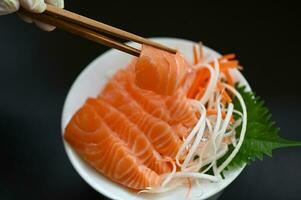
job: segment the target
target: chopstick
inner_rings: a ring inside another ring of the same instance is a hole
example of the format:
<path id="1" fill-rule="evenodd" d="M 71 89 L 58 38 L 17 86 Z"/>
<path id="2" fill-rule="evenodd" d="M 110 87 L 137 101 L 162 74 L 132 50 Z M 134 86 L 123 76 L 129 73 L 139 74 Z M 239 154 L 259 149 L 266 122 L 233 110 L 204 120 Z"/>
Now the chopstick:
<path id="1" fill-rule="evenodd" d="M 22 8 L 18 11 L 22 14 L 35 19 L 55 26 L 64 30 L 83 37 L 90 40 L 103 44 L 110 47 L 115 48 L 135 56 L 139 56 L 140 50 L 134 48 L 119 42 L 111 38 L 105 36 L 100 33 L 104 33 L 108 35 L 136 42 L 141 44 L 145 44 L 167 51 L 172 53 L 176 53 L 176 50 L 172 48 L 163 45 L 150 40 L 108 25 L 94 20 L 80 15 L 57 7 L 47 4 L 47 7 L 44 13 L 39 14 L 31 13 Z"/>
<path id="2" fill-rule="evenodd" d="M 49 15 L 45 14 L 38 14 L 29 12 L 22 8 L 18 11 L 21 14 L 26 16 L 57 27 L 61 29 L 74 34 L 95 42 L 98 43 L 114 48 L 137 57 L 140 55 L 140 50 L 136 49 L 132 47 L 119 42 L 105 36 L 96 32 L 92 31 L 88 29 L 75 24 L 70 23 L 66 21 L 61 20 Z"/>
<path id="3" fill-rule="evenodd" d="M 173 53 L 174 53 L 178 52 L 174 49 L 155 42 L 153 41 L 128 32 L 114 27 L 97 21 L 80 15 L 51 5 L 47 5 L 47 10 L 46 8 L 45 13 L 56 16 L 63 19 L 67 20 L 98 31 L 107 33 L 124 39 L 133 41 L 138 43 L 145 44 L 164 50 Z"/>

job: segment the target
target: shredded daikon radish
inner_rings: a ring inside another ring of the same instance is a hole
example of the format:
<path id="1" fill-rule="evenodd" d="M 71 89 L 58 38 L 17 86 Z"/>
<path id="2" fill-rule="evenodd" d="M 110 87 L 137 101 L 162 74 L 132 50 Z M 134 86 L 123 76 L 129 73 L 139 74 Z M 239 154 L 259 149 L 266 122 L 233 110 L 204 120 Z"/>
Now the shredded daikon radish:
<path id="1" fill-rule="evenodd" d="M 237 145 L 229 156 L 218 168 L 218 172 L 219 172 L 223 171 L 232 160 L 238 152 L 243 142 L 246 130 L 247 124 L 247 111 L 245 103 L 242 97 L 238 91 L 234 88 L 231 86 L 227 84 L 223 84 L 227 89 L 235 95 L 238 99 L 242 108 L 242 126 L 239 139 Z"/>
<path id="2" fill-rule="evenodd" d="M 231 139 L 231 143 L 235 148 L 237 145 L 237 140 L 235 136 L 232 136 Z"/>
<path id="3" fill-rule="evenodd" d="M 207 101 L 207 105 L 208 109 L 213 109 L 214 101 L 214 97 L 212 94 L 209 98 L 208 103 Z"/>
<path id="4" fill-rule="evenodd" d="M 221 129 L 220 128 L 216 143 L 218 147 L 221 143 L 223 138 L 224 138 L 227 128 L 229 125 L 230 120 L 232 115 L 234 106 L 232 105 L 234 104 L 230 103 L 227 109 L 227 113 L 225 119 L 224 121 L 223 119 L 223 123 Z"/>
<path id="5" fill-rule="evenodd" d="M 230 131 L 227 132 L 223 135 L 226 137 L 235 136 L 235 131 L 238 126 L 240 126 L 242 121 L 240 117 L 239 120 L 238 118 L 232 126 L 230 126 Z M 234 114 L 234 111 L 233 112 Z"/>
<path id="6" fill-rule="evenodd" d="M 154 188 L 150 187 L 147 188 L 138 192 L 138 194 L 147 193 L 162 193 L 170 191 L 184 184 L 184 181 L 182 180 L 173 180 L 166 186 L 162 187 L 162 186 Z"/>
<path id="7" fill-rule="evenodd" d="M 220 126 L 222 119 L 221 109 L 220 104 L 220 95 L 217 99 L 216 105 L 217 111 L 217 116 L 213 132 L 212 140 L 213 139 L 212 143 L 213 149 L 213 153 L 212 157 L 213 157 L 211 165 L 208 165 L 213 167 L 213 169 L 214 175 L 218 175 L 216 168 L 217 168 L 216 164 L 216 160 L 217 148 L 216 139 L 221 133 L 219 131 Z"/>
<path id="8" fill-rule="evenodd" d="M 208 119 L 209 118 L 206 118 L 206 122 L 208 129 L 208 130 L 211 134 L 212 130 L 213 132 L 212 125 Z"/>
<path id="9" fill-rule="evenodd" d="M 220 131 L 223 135 L 225 133 L 230 121 L 232 115 L 233 109 L 234 107 L 232 103 L 230 103 L 228 107 L 227 113 L 224 121 L 220 130 Z"/>
<path id="10" fill-rule="evenodd" d="M 204 174 L 196 172 L 177 172 L 172 176 L 179 178 L 194 178 L 208 180 L 214 182 L 216 182 L 220 180 L 221 179 L 214 176 L 206 174 Z"/>
<path id="11" fill-rule="evenodd" d="M 216 105 L 217 111 L 217 117 L 214 128 L 213 134 L 216 135 L 220 127 L 221 122 L 222 118 L 222 116 L 220 104 L 220 98 L 221 100 L 220 95 L 217 99 Z"/>
<path id="12" fill-rule="evenodd" d="M 204 111 L 206 113 L 206 111 L 205 107 L 201 104 L 200 104 L 196 101 L 192 100 L 192 103 L 198 107 L 200 114 L 201 112 L 201 117 L 194 128 L 193 129 L 179 149 L 179 150 L 176 156 L 176 163 L 178 166 L 182 166 L 182 165 L 179 161 L 179 160 L 181 156 L 184 152 L 186 148 L 192 141 L 195 135 L 196 133 L 197 135 L 198 130 L 202 127 L 204 123 L 206 118 L 206 114 L 204 114 L 203 115 Z"/>
<path id="13" fill-rule="evenodd" d="M 206 174 L 204 174 L 196 172 L 175 172 L 172 177 L 173 179 L 166 185 L 165 183 L 165 187 L 160 186 L 156 188 L 153 188 L 149 187 L 143 190 L 139 191 L 139 193 L 161 193 L 169 191 L 179 186 L 184 184 L 185 179 L 182 178 L 190 178 L 206 180 L 214 182 L 217 182 L 221 179 L 214 176 Z"/>
<path id="14" fill-rule="evenodd" d="M 201 116 L 200 118 L 201 124 L 199 130 L 197 132 L 195 140 L 191 147 L 189 152 L 184 161 L 182 166 L 181 167 L 182 169 L 186 168 L 189 162 L 191 161 L 192 157 L 198 146 L 201 141 L 205 128 L 206 122 L 206 109 L 203 105 L 199 103 L 199 107 L 204 111 L 201 112 Z"/>
<path id="15" fill-rule="evenodd" d="M 208 83 L 207 87 L 200 101 L 203 104 L 207 103 L 207 102 L 211 96 L 216 86 L 218 80 L 219 74 L 219 64 L 217 60 L 218 59 L 214 59 L 214 70 L 211 65 L 204 63 L 206 64 L 202 64 L 202 66 L 207 68 L 210 72 L 210 79 Z"/>
<path id="16" fill-rule="evenodd" d="M 220 151 L 217 152 L 216 157 L 212 157 L 208 158 L 207 159 L 203 161 L 202 167 L 203 167 L 211 163 L 215 160 L 217 160 L 226 154 L 228 150 L 228 146 L 226 145 L 224 145 L 224 149 L 223 147 Z M 208 171 L 210 169 L 209 167 Z"/>
<path id="17" fill-rule="evenodd" d="M 228 150 L 228 146 L 227 145 L 223 145 L 222 147 L 223 148 L 219 150 L 215 156 L 216 157 L 213 157 L 209 160 L 204 160 L 202 164 L 201 162 L 199 166 L 193 166 L 199 169 L 197 170 L 201 173 L 205 173 L 212 167 L 214 163 L 212 162 L 215 160 L 217 160 L 226 154 Z M 207 166 L 204 170 L 201 170 L 202 167 L 204 167 Z"/>

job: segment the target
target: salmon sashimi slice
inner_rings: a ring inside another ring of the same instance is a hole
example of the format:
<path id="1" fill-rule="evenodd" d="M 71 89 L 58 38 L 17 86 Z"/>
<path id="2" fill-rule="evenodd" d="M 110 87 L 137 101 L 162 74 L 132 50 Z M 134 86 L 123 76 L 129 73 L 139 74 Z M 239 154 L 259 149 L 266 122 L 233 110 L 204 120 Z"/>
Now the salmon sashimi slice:
<path id="1" fill-rule="evenodd" d="M 145 90 L 140 88 L 135 85 L 135 68 L 136 60 L 132 61 L 127 68 L 116 73 L 116 75 L 112 78 L 115 80 L 119 83 L 121 83 L 119 85 L 124 88 L 134 101 L 136 101 L 145 111 L 154 116 L 162 120 L 167 122 L 170 121 L 170 117 L 167 111 L 167 109 L 164 103 L 164 101 L 162 101 L 162 96 L 158 95 L 152 91 L 148 90 Z"/>
<path id="2" fill-rule="evenodd" d="M 161 177 L 155 172 L 147 167 L 137 159 L 135 155 L 130 151 L 126 145 L 104 122 L 99 116 L 95 109 L 86 103 L 82 108 L 78 110 L 66 127 L 64 137 L 67 142 L 72 145 L 75 150 L 79 153 L 81 157 L 85 160 L 97 170 L 112 180 L 129 188 L 140 190 L 149 187 L 154 187 L 159 185 L 161 181 Z"/>
<path id="3" fill-rule="evenodd" d="M 130 96 L 122 87 L 120 87 L 119 83 L 114 80 L 110 80 L 105 87 L 101 93 L 98 97 L 99 98 L 104 100 L 119 110 L 124 114 L 135 124 L 142 130 L 156 149 L 161 155 L 170 157 L 174 158 L 182 142 L 175 132 L 172 129 L 169 124 L 164 121 L 154 117 L 148 113 L 143 110 Z"/>
<path id="4" fill-rule="evenodd" d="M 133 84 L 129 83 L 128 82 L 125 86 L 126 91 L 127 91 L 132 98 L 142 107 L 143 107 L 145 111 L 146 111 L 152 115 L 162 120 L 167 122 L 171 121 L 171 118 L 166 107 L 163 100 L 161 99 L 152 98 L 153 95 L 149 92 L 144 90 L 142 92 L 140 88 L 139 88 Z"/>
<path id="5" fill-rule="evenodd" d="M 174 124 L 181 123 L 184 127 L 188 128 L 192 128 L 197 123 L 198 119 L 196 113 L 197 115 L 197 109 L 190 104 L 188 99 L 186 96 L 185 92 L 181 90 L 179 90 L 172 96 L 167 96 L 165 99 L 165 104 L 171 116 L 173 116 L 172 120 L 174 120 L 170 123 L 176 123 Z"/>
<path id="6" fill-rule="evenodd" d="M 187 135 L 191 127 L 194 126 L 197 120 L 195 114 L 197 111 L 189 104 L 184 91 L 177 91 L 173 96 L 167 96 L 159 95 L 149 90 L 145 90 L 140 88 L 136 86 L 134 81 L 135 73 L 134 69 L 136 61 L 136 59 L 129 64 L 127 68 L 117 73 L 113 78 L 121 84 L 124 88 L 139 105 L 146 111 L 156 117 L 160 119 L 165 121 L 172 126 L 172 127 L 178 134 L 181 138 Z M 178 112 L 177 109 L 184 109 Z"/>
<path id="7" fill-rule="evenodd" d="M 140 88 L 135 85 L 134 80 L 135 73 L 134 68 L 136 61 L 134 60 L 127 68 L 118 72 L 113 78 L 115 80 L 123 87 L 129 94 L 145 111 L 162 120 L 167 122 L 177 134 L 181 138 L 185 138 L 190 130 L 190 128 L 194 126 L 197 120 L 195 115 L 196 111 L 190 106 L 184 93 L 179 91 L 171 96 L 164 96 L 156 94 L 152 91 L 146 90 Z M 173 99 L 180 98 L 174 103 Z M 176 109 L 183 109 L 185 110 L 178 111 L 178 113 Z"/>
<path id="8" fill-rule="evenodd" d="M 103 119 L 106 123 L 127 145 L 144 164 L 151 169 L 159 174 L 167 173 L 171 171 L 171 166 L 165 161 L 163 161 L 161 156 L 154 148 L 142 131 L 136 127 L 136 125 L 131 122 L 125 115 L 101 99 L 97 100 L 92 98 L 89 98 L 86 103 L 87 104 L 92 106 L 96 111 Z"/>
<path id="9" fill-rule="evenodd" d="M 147 112 L 155 117 L 160 119 L 168 123 L 178 136 L 181 138 L 185 137 L 188 133 L 190 131 L 186 127 L 182 122 L 181 120 L 174 119 L 174 118 L 179 116 L 173 116 L 172 114 L 165 103 L 164 99 L 162 98 L 159 100 L 152 98 L 152 94 L 146 93 L 148 92 L 144 92 L 138 91 L 142 89 L 139 89 L 133 85 L 128 84 L 126 87 L 127 92 L 128 92 L 135 101 Z M 185 122 L 188 116 L 183 116 L 182 118 L 185 124 Z M 186 107 L 178 105 L 177 108 Z M 195 122 L 190 123 L 191 124 Z"/>
<path id="10" fill-rule="evenodd" d="M 183 56 L 179 52 L 174 54 L 145 45 L 143 45 L 142 50 L 138 59 L 137 63 L 135 67 L 135 75 L 136 84 L 143 89 L 150 90 L 162 95 L 172 95 L 181 85 L 188 71 L 188 65 Z"/>

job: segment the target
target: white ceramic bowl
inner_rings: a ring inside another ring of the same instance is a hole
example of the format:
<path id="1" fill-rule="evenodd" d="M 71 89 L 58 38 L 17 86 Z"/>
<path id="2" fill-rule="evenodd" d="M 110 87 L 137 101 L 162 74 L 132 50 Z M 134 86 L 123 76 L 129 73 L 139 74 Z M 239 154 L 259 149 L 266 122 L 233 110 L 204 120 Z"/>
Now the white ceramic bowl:
<path id="1" fill-rule="evenodd" d="M 64 129 L 74 113 L 80 108 L 88 97 L 96 97 L 110 76 L 119 69 L 126 66 L 133 57 L 117 50 L 111 49 L 98 57 L 81 72 L 73 84 L 68 94 L 63 108 L 62 119 L 62 133 L 63 135 Z M 155 199 L 162 200 L 185 199 L 187 192 L 187 186 L 180 187 L 172 191 L 162 194 L 151 195 L 147 194 L 141 195 L 129 191 L 100 174 L 79 157 L 69 144 L 64 141 L 64 145 L 68 156 L 75 169 L 86 182 L 97 191 L 112 199 L 134 200 L 145 199 Z M 207 199 L 217 194 L 230 184 L 241 172 L 243 168 L 226 172 L 224 179 L 217 183 L 213 183 L 206 181 L 202 182 L 201 186 L 193 185 L 189 199 Z M 192 47 L 194 42 L 186 40 L 174 38 L 151 38 L 160 43 L 179 49 L 184 55 L 188 61 L 192 61 Z M 250 88 L 247 82 L 240 72 L 236 71 L 233 71 L 233 76 L 243 84 Z M 210 57 L 219 56 L 219 54 L 210 48 L 205 47 L 205 55 Z M 128 44 L 135 46 L 132 42 Z"/>

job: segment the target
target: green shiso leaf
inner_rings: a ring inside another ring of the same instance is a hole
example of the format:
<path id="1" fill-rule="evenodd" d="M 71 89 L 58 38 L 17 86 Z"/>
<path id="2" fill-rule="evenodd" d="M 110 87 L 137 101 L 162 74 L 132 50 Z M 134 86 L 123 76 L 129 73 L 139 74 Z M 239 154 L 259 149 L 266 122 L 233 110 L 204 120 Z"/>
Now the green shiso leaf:
<path id="1" fill-rule="evenodd" d="M 264 106 L 264 102 L 257 96 L 252 92 L 245 91 L 245 87 L 236 85 L 236 88 L 243 98 L 245 102 L 247 109 L 247 126 L 245 138 L 239 151 L 232 161 L 230 163 L 226 169 L 230 169 L 243 166 L 245 163 L 249 164 L 257 159 L 262 160 L 265 155 L 272 156 L 272 150 L 279 148 L 288 147 L 301 146 L 301 142 L 284 139 L 279 136 L 279 129 L 271 118 L 271 114 L 269 110 Z M 228 157 L 234 148 L 232 145 L 231 145 L 227 154 L 220 159 L 217 163 L 220 163 Z M 239 102 L 236 97 L 234 100 L 234 107 L 241 112 L 242 110 Z M 237 128 L 237 133 L 240 133 L 241 126 Z"/>

